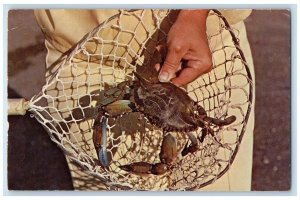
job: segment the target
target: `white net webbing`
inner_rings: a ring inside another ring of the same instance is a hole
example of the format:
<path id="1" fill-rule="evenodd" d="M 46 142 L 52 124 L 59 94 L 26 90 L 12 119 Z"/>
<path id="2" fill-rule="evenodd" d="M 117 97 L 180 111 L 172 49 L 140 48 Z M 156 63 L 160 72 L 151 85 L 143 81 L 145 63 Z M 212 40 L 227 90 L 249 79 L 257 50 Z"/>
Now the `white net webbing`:
<path id="1" fill-rule="evenodd" d="M 116 86 L 120 82 L 134 78 L 132 72 L 136 70 L 147 77 L 152 75 L 148 74 L 156 44 L 164 42 L 177 11 L 163 10 L 119 10 L 118 14 L 109 18 L 84 37 L 61 61 L 56 68 L 48 69 L 47 76 L 47 82 L 40 93 L 32 98 L 29 104 L 30 110 L 36 118 L 47 130 L 51 139 L 63 150 L 70 160 L 80 166 L 82 170 L 101 181 L 107 190 L 189 190 L 198 189 L 213 182 L 227 172 L 236 155 L 243 136 L 251 108 L 252 94 L 251 76 L 245 59 L 238 42 L 238 32 L 231 28 L 218 11 L 211 11 L 207 19 L 208 38 L 213 57 L 214 66 L 212 71 L 202 76 L 187 86 L 188 95 L 205 109 L 209 116 L 219 118 L 234 115 L 238 118 L 233 124 L 222 128 L 214 127 L 215 133 L 215 139 L 210 135 L 206 136 L 198 151 L 193 154 L 178 158 L 178 163 L 171 171 L 163 175 L 138 175 L 123 171 L 117 166 L 142 161 L 152 163 L 160 162 L 158 157 L 162 140 L 162 131 L 148 123 L 140 112 L 130 113 L 117 118 L 108 120 L 107 133 L 107 151 L 109 163 L 109 169 L 102 168 L 99 163 L 92 139 L 94 120 L 97 114 L 99 106 L 105 104 L 104 99 L 105 91 Z M 178 142 L 179 153 L 189 140 L 184 133 L 173 133 Z M 201 136 L 201 127 L 192 134 Z"/>

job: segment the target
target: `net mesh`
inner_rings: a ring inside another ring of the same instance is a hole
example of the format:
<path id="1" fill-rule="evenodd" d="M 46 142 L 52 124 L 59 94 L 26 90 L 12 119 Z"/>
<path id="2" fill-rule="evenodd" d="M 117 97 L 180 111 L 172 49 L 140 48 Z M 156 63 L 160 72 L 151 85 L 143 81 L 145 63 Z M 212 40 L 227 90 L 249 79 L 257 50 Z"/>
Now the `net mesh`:
<path id="1" fill-rule="evenodd" d="M 251 108 L 252 94 L 251 76 L 245 59 L 238 42 L 238 32 L 230 27 L 222 15 L 217 11 L 210 11 L 207 22 L 208 38 L 213 58 L 213 70 L 188 85 L 186 89 L 190 97 L 207 111 L 208 116 L 219 118 L 234 115 L 238 118 L 233 124 L 222 128 L 214 127 L 215 136 L 207 135 L 197 152 L 179 158 L 175 167 L 164 175 L 138 175 L 123 171 L 118 166 L 142 161 L 152 163 L 160 163 L 159 154 L 163 136 L 162 131 L 149 123 L 142 114 L 138 112 L 126 114 L 116 118 L 108 118 L 107 129 L 107 151 L 109 163 L 108 169 L 100 167 L 92 138 L 94 120 L 97 115 L 99 106 L 104 104 L 107 89 L 115 87 L 120 82 L 133 79 L 133 71 L 138 71 L 146 77 L 151 75 L 148 70 L 153 60 L 153 55 L 156 45 L 163 43 L 178 11 L 174 10 L 119 10 L 117 14 L 109 18 L 84 37 L 60 62 L 56 67 L 47 71 L 47 82 L 40 93 L 30 100 L 30 110 L 36 118 L 47 130 L 51 139 L 64 151 L 70 161 L 80 166 L 81 170 L 103 183 L 105 189 L 110 190 L 195 190 L 212 183 L 228 171 L 236 155 L 243 136 Z M 177 140 L 179 153 L 189 140 L 185 133 L 172 133 Z M 192 134 L 201 137 L 201 127 Z"/>

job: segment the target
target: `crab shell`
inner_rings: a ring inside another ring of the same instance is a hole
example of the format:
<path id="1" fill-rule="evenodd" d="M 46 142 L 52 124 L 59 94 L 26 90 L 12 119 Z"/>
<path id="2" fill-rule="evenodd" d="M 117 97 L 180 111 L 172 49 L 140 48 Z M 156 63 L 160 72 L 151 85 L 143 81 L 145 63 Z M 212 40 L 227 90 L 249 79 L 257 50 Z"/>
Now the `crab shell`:
<path id="1" fill-rule="evenodd" d="M 193 101 L 184 90 L 176 86 L 170 82 L 151 82 L 146 80 L 137 74 L 135 74 L 137 78 L 133 83 L 134 99 L 138 110 L 144 113 L 147 118 L 151 123 L 161 128 L 166 132 L 176 131 L 181 132 L 186 132 L 195 130 L 198 126 L 203 126 L 203 122 L 200 118 L 207 115 L 202 107 L 200 114 L 198 110 L 199 107 L 196 102 Z"/>

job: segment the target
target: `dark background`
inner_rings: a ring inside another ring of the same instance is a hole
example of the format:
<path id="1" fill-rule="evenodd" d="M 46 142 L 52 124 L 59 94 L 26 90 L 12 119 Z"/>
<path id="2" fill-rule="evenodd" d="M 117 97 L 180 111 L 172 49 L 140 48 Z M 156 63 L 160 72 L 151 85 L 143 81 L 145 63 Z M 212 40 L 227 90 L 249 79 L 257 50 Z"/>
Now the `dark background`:
<path id="1" fill-rule="evenodd" d="M 251 15 L 245 21 L 254 61 L 256 80 L 256 95 L 253 166 L 252 179 L 252 191 L 282 191 L 289 190 L 291 186 L 291 107 L 291 76 L 290 58 L 291 52 L 290 23 L 291 19 L 290 12 L 286 10 L 254 10 Z M 8 189 L 13 190 L 73 190 L 70 174 L 63 153 L 49 138 L 46 132 L 40 124 L 28 114 L 24 116 L 9 116 L 8 151 Z M 44 38 L 35 20 L 32 10 L 13 10 L 9 12 L 8 27 L 8 98 L 24 97 L 30 99 L 34 94 L 38 93 L 45 82 L 44 75 L 46 50 L 44 46 Z"/>

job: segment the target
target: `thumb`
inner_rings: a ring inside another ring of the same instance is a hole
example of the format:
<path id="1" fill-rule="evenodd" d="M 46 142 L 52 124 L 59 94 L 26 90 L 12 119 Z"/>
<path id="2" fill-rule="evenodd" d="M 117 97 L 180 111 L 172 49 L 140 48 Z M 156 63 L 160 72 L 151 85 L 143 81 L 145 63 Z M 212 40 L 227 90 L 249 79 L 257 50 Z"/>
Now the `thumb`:
<path id="1" fill-rule="evenodd" d="M 171 80 L 172 78 L 176 77 L 176 73 L 180 68 L 180 62 L 182 58 L 183 55 L 182 55 L 177 52 L 173 51 L 169 51 L 167 54 L 166 58 L 158 76 L 160 82 L 167 82 Z"/>

